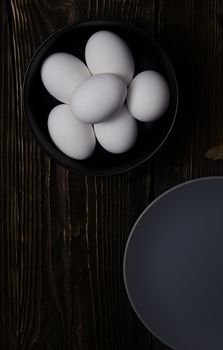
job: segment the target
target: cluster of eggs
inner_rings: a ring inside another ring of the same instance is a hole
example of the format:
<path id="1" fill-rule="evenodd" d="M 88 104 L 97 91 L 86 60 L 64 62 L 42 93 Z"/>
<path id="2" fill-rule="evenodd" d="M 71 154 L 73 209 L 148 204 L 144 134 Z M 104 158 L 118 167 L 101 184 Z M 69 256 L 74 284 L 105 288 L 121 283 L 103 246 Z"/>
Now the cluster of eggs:
<path id="1" fill-rule="evenodd" d="M 109 31 L 98 31 L 91 36 L 87 42 L 85 50 L 86 66 L 79 58 L 67 53 L 55 53 L 46 58 L 41 67 L 41 79 L 48 92 L 62 104 L 57 105 L 50 113 L 48 119 L 48 127 L 49 133 L 54 143 L 63 153 L 72 158 L 80 160 L 90 157 L 94 151 L 96 144 L 96 139 L 105 150 L 117 154 L 128 151 L 134 144 L 137 138 L 138 132 L 137 120 L 144 122 L 153 121 L 163 115 L 169 105 L 170 95 L 168 84 L 160 73 L 150 70 L 142 72 L 134 77 L 135 65 L 133 55 L 124 40 L 114 33 Z"/>

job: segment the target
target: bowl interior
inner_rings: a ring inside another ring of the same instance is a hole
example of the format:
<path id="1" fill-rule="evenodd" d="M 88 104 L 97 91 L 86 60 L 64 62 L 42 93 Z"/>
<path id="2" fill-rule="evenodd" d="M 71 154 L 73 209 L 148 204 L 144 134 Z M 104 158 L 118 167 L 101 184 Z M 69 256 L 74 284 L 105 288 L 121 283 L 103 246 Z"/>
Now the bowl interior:
<path id="1" fill-rule="evenodd" d="M 95 20 L 67 26 L 55 33 L 40 46 L 33 58 L 27 71 L 24 87 L 24 103 L 27 120 L 31 128 L 37 139 L 49 154 L 65 166 L 77 172 L 86 174 L 99 175 L 113 174 L 125 171 L 139 164 L 150 157 L 160 146 L 166 138 L 173 124 L 176 114 L 178 99 L 178 93 L 175 75 L 171 64 L 167 56 L 156 41 L 139 28 L 119 21 L 107 20 Z M 124 39 L 129 46 L 134 56 L 135 62 L 135 74 L 144 70 L 153 69 L 161 73 L 166 79 L 169 85 L 171 95 L 171 99 L 169 107 L 166 113 L 157 122 L 143 123 L 138 122 L 139 130 L 139 135 L 135 146 L 129 151 L 120 155 L 114 155 L 106 151 L 97 143 L 96 149 L 94 153 L 89 159 L 82 161 L 77 161 L 66 156 L 54 145 L 48 133 L 47 124 L 48 115 L 52 108 L 61 103 L 52 97 L 46 90 L 41 82 L 40 73 L 41 66 L 45 58 L 51 54 L 57 52 L 65 52 L 73 54 L 85 62 L 84 52 L 86 43 L 89 37 L 95 32 L 101 30 L 109 30 L 114 32 Z"/>

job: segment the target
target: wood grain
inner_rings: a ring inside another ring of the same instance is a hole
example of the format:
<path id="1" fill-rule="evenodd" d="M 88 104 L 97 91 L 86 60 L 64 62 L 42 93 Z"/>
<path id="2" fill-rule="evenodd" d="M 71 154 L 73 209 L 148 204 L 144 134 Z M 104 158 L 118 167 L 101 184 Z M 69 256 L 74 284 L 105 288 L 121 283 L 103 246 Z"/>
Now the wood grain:
<path id="1" fill-rule="evenodd" d="M 0 201 L 1 253 L 0 304 L 1 310 L 0 345 L 3 350 L 26 349 L 56 349 L 98 350 L 102 349 L 159 350 L 168 349 L 148 333 L 137 319 L 130 306 L 125 293 L 122 278 L 122 260 L 124 248 L 130 229 L 140 213 L 153 198 L 171 186 L 192 177 L 222 174 L 223 162 L 204 158 L 208 149 L 223 142 L 223 105 L 221 93 L 223 87 L 222 62 L 223 49 L 222 44 L 223 28 L 222 24 L 223 4 L 220 0 L 209 1 L 137 0 L 2 0 L 0 6 L 0 53 L 1 57 L 0 116 Z M 173 61 L 178 76 L 181 95 L 179 114 L 174 130 L 166 144 L 154 159 L 122 175 L 99 178 L 82 176 L 72 173 L 50 160 L 34 140 L 24 120 L 22 89 L 24 74 L 31 57 L 40 43 L 50 34 L 67 23 L 97 16 L 111 16 L 128 20 L 146 29 L 160 41 Z"/>
<path id="2" fill-rule="evenodd" d="M 223 36 L 223 27 L 220 19 L 223 12 L 223 1 L 191 1 L 178 2 L 172 1 L 161 1 L 159 6 L 158 17 L 159 29 L 158 38 L 171 58 L 176 69 L 180 91 L 180 103 L 177 121 L 171 137 L 156 159 L 155 172 L 155 195 L 180 182 L 200 176 L 223 175 L 223 162 L 208 159 L 204 156 L 210 148 L 222 143 L 223 137 L 223 103 L 221 95 L 223 80 L 222 62 L 223 54 L 222 40 Z"/>
<path id="3" fill-rule="evenodd" d="M 2 253 L 2 279 L 3 299 L 1 303 L 2 310 L 3 332 L 1 339 L 3 349 L 20 349 L 39 348 L 59 349 L 120 348 L 129 344 L 129 348 L 133 348 L 133 344 L 137 344 L 137 339 L 147 347 L 150 337 L 146 336 L 141 341 L 142 329 L 129 307 L 123 288 L 121 272 L 122 256 L 125 241 L 131 225 L 148 200 L 150 178 L 145 164 L 143 174 L 137 178 L 137 170 L 127 175 L 102 179 L 86 178 L 72 174 L 49 160 L 35 143 L 24 121 L 22 102 L 22 84 L 25 70 L 32 55 L 39 44 L 52 32 L 67 23 L 92 16 L 113 14 L 118 17 L 131 17 L 140 20 L 152 19 L 152 12 L 148 13 L 148 18 L 138 11 L 138 3 L 74 1 L 70 2 L 58 1 L 20 1 L 3 2 L 1 10 L 4 41 L 2 41 L 2 74 L 4 85 L 1 91 L 1 162 L 1 212 L 3 220 Z M 153 9 L 154 3 L 147 5 L 147 9 Z M 122 214 L 129 210 L 128 217 Z M 136 331 L 133 322 L 137 324 Z"/>

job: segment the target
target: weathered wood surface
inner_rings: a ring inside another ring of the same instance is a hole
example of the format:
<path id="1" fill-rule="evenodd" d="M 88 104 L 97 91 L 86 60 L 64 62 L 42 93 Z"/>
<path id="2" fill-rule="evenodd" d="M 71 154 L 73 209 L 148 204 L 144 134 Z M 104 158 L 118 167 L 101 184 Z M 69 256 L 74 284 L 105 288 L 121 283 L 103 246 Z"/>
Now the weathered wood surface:
<path id="1" fill-rule="evenodd" d="M 223 161 L 205 158 L 208 150 L 223 143 L 223 2 L 219 0 L 195 1 L 151 0 L 0 0 L 0 162 L 0 224 L 1 229 L 0 260 L 0 345 L 2 350 L 18 349 L 111 350 L 125 349 L 132 350 L 157 350 L 168 349 L 148 333 L 140 323 L 131 309 L 125 293 L 122 278 L 122 260 L 125 243 L 134 221 L 152 199 L 170 187 L 185 180 L 199 176 L 223 174 Z M 141 166 L 122 175 L 100 178 L 75 175 L 49 159 L 34 140 L 25 122 L 22 101 L 22 86 L 25 70 L 36 48 L 49 34 L 67 23 L 96 16 L 111 16 L 125 19 L 139 25 L 156 37 L 167 51 L 176 69 L 180 90 L 180 104 L 177 122 L 169 139 L 156 157 Z"/>

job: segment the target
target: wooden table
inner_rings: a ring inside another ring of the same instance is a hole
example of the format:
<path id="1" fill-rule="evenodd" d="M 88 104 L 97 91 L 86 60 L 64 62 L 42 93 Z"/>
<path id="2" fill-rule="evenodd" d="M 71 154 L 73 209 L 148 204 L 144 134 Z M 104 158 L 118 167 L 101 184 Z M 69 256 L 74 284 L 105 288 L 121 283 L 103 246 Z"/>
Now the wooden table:
<path id="1" fill-rule="evenodd" d="M 0 70 L 1 74 L 0 97 L 0 220 L 1 229 L 0 282 L 0 345 L 2 350 L 18 349 L 87 350 L 117 350 L 121 349 L 136 350 L 159 350 L 167 348 L 146 331 L 133 312 L 125 294 L 122 277 L 122 262 L 124 247 L 132 225 L 144 208 L 157 196 L 172 186 L 189 179 L 202 176 L 223 174 L 223 101 L 223 0 L 217 0 L 66 0 L 0 0 Z M 22 87 L 25 70 L 38 45 L 57 29 L 69 23 L 95 16 L 111 16 L 127 20 L 140 26 L 157 38 L 170 56 L 177 73 L 180 90 L 180 103 L 177 121 L 169 139 L 156 156 L 139 167 L 121 175 L 101 178 L 76 175 L 52 161 L 37 144 L 25 122 L 22 101 Z"/>

